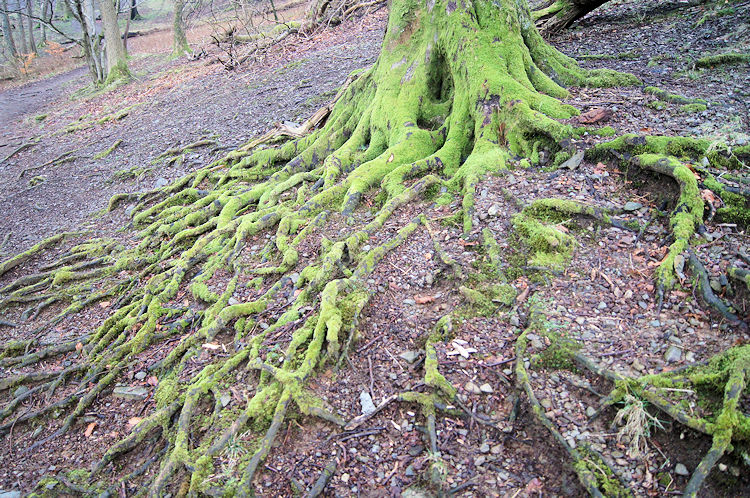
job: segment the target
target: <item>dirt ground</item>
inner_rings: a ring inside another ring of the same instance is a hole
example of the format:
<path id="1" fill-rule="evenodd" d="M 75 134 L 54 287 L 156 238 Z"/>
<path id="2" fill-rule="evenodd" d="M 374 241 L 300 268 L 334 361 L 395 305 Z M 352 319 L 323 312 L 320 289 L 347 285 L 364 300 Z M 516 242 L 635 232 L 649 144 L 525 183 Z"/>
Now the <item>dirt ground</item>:
<path id="1" fill-rule="evenodd" d="M 203 59 L 170 61 L 162 54 L 143 54 L 132 59 L 134 82 L 98 93 L 80 91 L 88 78 L 83 68 L 0 92 L 0 159 L 26 142 L 33 145 L 0 163 L 0 234 L 8 257 L 59 231 L 88 230 L 87 237 L 109 235 L 131 243 L 132 234 L 116 232 L 128 222 L 128 205 L 106 213 L 111 195 L 163 186 L 261 134 L 278 122 L 300 122 L 330 100 L 350 72 L 376 61 L 388 12 L 379 9 L 308 39 L 290 38 L 259 60 L 230 72 Z M 437 418 L 438 449 L 447 463 L 447 482 L 457 496 L 585 496 L 564 450 L 534 418 L 527 403 L 516 403 L 514 379 L 515 340 L 529 319 L 524 310 L 530 300 L 545 307 L 550 322 L 606 368 L 629 375 L 655 373 L 705 360 L 746 338 L 691 297 L 689 281 L 658 309 L 652 272 L 664 256 L 666 220 L 656 219 L 640 238 L 628 231 L 572 218 L 561 223 L 578 233 L 579 244 L 568 270 L 538 277 L 520 276 L 513 282 L 520 295 L 512 311 L 469 317 L 455 327 L 453 339 L 437 347 L 439 367 L 473 417 L 447 416 Z M 380 245 L 417 214 L 424 213 L 434 226 L 433 235 L 422 229 L 390 253 L 366 282 L 372 297 L 358 321 L 359 336 L 343 369 L 326 369 L 307 386 L 345 420 L 361 414 L 363 393 L 377 404 L 398 392 L 419 388 L 425 337 L 444 313 L 465 306 L 463 297 L 435 250 L 435 239 L 468 275 L 481 272 L 482 255 L 475 247 L 483 228 L 491 231 L 506 256 L 515 258 L 510 218 L 519 205 L 540 197 L 563 197 L 615 207 L 638 203 L 622 217 L 646 221 L 675 186 L 656 178 L 629 176 L 614 163 L 583 162 L 576 170 L 517 169 L 484 178 L 477 187 L 474 232 L 466 239 L 457 225 L 441 225 L 460 205 L 412 204 L 398 210 L 369 244 Z M 550 41 L 587 67 L 606 67 L 634 73 L 644 82 L 683 96 L 710 101 L 706 111 L 686 114 L 678 104 L 653 105 L 657 98 L 638 87 L 626 89 L 573 89 L 567 102 L 583 110 L 606 107 L 612 115 L 603 122 L 620 133 L 707 135 L 737 145 L 750 140 L 750 64 L 695 70 L 694 58 L 728 47 L 748 47 L 750 2 L 735 3 L 732 16 L 704 4 L 613 1 Z M 425 440 L 425 423 L 413 405 L 391 403 L 356 430 L 346 432 L 312 417 L 295 416 L 287 423 L 254 483 L 258 496 L 290 496 L 298 489 L 311 487 L 330 460 L 337 463 L 326 496 L 401 496 L 407 490 L 419 494 L 431 456 Z M 613 386 L 589 373 L 536 365 L 531 374 L 532 387 L 551 421 L 572 448 L 585 442 L 598 452 L 636 496 L 678 495 L 701 458 L 711 441 L 665 419 L 640 455 L 633 456 L 613 425 L 614 408 L 598 412 L 600 398 Z M 69 434 L 25 451 L 62 424 L 57 412 L 35 424 L 19 424 L 0 439 L 0 491 L 30 491 L 42 477 L 67 469 L 88 467 L 155 406 L 152 378 L 140 374 L 170 351 L 170 341 L 140 353 L 117 383 L 149 390 L 145 400 L 126 400 L 104 392 Z M 717 276 L 742 253 L 750 253 L 745 227 L 713 222 L 707 270 Z M 750 496 L 750 477 L 738 456 L 724 456 L 704 489 L 705 496 Z M 83 336 L 107 319 L 107 306 L 93 306 L 44 334 L 45 343 Z M 19 307 L 0 317 L 20 326 L 0 328 L 0 342 L 28 337 L 39 323 L 60 310 L 54 307 L 23 323 Z M 246 451 L 255 435 L 250 430 L 237 439 L 235 451 L 222 454 L 213 495 L 220 496 L 222 481 L 237 472 L 238 456 Z M 113 481 L 160 451 L 159 447 L 144 445 L 108 470 Z M 242 372 L 226 389 L 228 410 L 237 410 L 249 392 L 249 372 Z M 166 150 L 204 139 L 213 141 L 172 162 L 157 158 Z M 120 496 L 130 496 L 159 469 L 151 469 L 122 488 Z M 76 351 L 44 361 L 45 366 L 64 368 L 75 365 Z M 348 230 L 335 216 L 314 239 Z M 744 321 L 750 317 L 747 297 L 738 291 L 733 301 Z M 317 256 L 318 244 L 310 243 L 297 265 L 300 270 Z M 64 246 L 31 261 L 32 271 L 63 252 Z M 541 353 L 551 345 L 539 337 L 531 338 L 531 353 Z M 221 352 L 206 350 L 190 367 L 196 369 Z M 255 290 L 243 287 L 234 298 L 250 300 Z M 0 366 L 2 376 L 28 371 Z M 104 158 L 95 158 L 120 139 L 120 145 Z M 1 277 L 4 284 L 23 274 L 18 270 Z M 590 145 L 604 139 L 587 135 L 581 142 Z M 30 398 L 26 411 L 38 406 L 40 399 Z M 67 386 L 58 396 L 74 393 L 77 386 Z M 248 261 L 257 259 L 249 243 Z M 266 315 L 269 324 L 281 311 Z"/>

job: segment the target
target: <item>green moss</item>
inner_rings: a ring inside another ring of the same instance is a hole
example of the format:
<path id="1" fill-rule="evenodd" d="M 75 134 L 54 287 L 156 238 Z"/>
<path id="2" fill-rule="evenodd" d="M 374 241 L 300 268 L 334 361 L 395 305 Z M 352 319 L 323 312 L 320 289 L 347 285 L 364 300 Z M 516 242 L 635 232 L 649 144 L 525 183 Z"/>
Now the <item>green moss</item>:
<path id="1" fill-rule="evenodd" d="M 650 108 L 659 111 L 666 109 L 668 104 L 660 100 L 655 100 L 645 104 Z"/>
<path id="2" fill-rule="evenodd" d="M 725 54 L 720 54 L 703 57 L 695 61 L 695 67 L 700 68 L 708 68 L 720 65 L 731 64 L 741 64 L 750 62 L 750 53 L 723 53 Z"/>
<path id="3" fill-rule="evenodd" d="M 697 113 L 705 111 L 707 108 L 705 104 L 695 103 L 682 105 L 679 107 L 681 113 L 688 114 Z"/>
<path id="4" fill-rule="evenodd" d="M 705 100 L 701 99 L 684 97 L 680 95 L 671 93 L 653 86 L 648 86 L 643 89 L 644 93 L 650 94 L 656 96 L 659 100 L 680 104 L 708 104 Z"/>

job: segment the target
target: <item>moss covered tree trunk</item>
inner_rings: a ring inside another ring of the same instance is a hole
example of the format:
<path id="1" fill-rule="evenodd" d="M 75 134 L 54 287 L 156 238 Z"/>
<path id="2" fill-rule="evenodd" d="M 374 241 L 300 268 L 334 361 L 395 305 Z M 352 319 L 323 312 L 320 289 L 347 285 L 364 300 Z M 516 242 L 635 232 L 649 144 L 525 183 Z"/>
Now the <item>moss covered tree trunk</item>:
<path id="1" fill-rule="evenodd" d="M 119 80 L 129 78 L 130 75 L 127 64 L 127 57 L 123 43 L 118 23 L 118 14 L 113 0 L 99 0 L 106 44 L 107 68 L 107 73 L 106 82 L 109 83 Z"/>
<path id="2" fill-rule="evenodd" d="M 568 27 L 574 22 L 605 3 L 608 0 L 552 0 L 542 8 L 533 12 L 532 16 L 541 30 L 548 32 L 557 32 Z"/>
<path id="3" fill-rule="evenodd" d="M 173 15 L 172 57 L 178 57 L 190 53 L 190 48 L 186 37 L 183 18 L 185 6 L 185 0 L 175 0 Z"/>

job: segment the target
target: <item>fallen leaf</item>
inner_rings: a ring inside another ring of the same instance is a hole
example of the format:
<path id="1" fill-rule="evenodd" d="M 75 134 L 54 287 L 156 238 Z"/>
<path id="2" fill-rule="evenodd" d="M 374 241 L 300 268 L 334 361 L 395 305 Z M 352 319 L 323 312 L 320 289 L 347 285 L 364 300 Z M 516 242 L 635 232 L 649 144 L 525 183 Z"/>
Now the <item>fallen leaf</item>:
<path id="1" fill-rule="evenodd" d="M 91 422 L 87 427 L 84 433 L 84 436 L 88 438 L 89 437 L 91 436 L 97 423 L 95 422 Z"/>
<path id="2" fill-rule="evenodd" d="M 386 161 L 389 163 L 391 163 L 394 159 L 394 154 L 391 154 L 388 160 Z"/>
<path id="3" fill-rule="evenodd" d="M 593 124 L 611 117 L 615 113 L 610 109 L 606 108 L 596 107 L 586 112 L 581 114 L 577 119 L 579 123 L 584 124 Z"/>
<path id="4" fill-rule="evenodd" d="M 206 343 L 201 346 L 205 349 L 214 351 L 220 349 L 220 345 L 219 345 L 215 343 Z"/>
<path id="5" fill-rule="evenodd" d="M 416 295 L 414 298 L 416 303 L 419 304 L 425 304 L 433 302 L 435 299 L 433 296 L 425 295 L 424 296 L 420 295 Z"/>
<path id="6" fill-rule="evenodd" d="M 528 296 L 530 291 L 530 287 L 528 285 L 516 298 L 516 302 L 521 303 L 525 301 Z"/>
<path id="7" fill-rule="evenodd" d="M 127 424 L 129 428 L 131 430 L 135 428 L 135 426 L 143 420 L 142 417 L 132 417 L 128 420 Z"/>
<path id="8" fill-rule="evenodd" d="M 426 253 L 424 254 L 425 260 L 429 261 L 433 257 L 432 253 Z"/>
<path id="9" fill-rule="evenodd" d="M 463 239 L 459 239 L 459 244 L 463 246 L 474 246 L 478 245 L 478 242 L 474 241 L 467 241 Z"/>
<path id="10" fill-rule="evenodd" d="M 149 376 L 147 379 L 147 384 L 151 385 L 152 386 L 157 386 L 158 384 L 158 380 L 156 376 Z"/>
<path id="11" fill-rule="evenodd" d="M 83 348 L 83 344 L 80 342 L 78 342 L 75 347 L 76 351 L 79 353 L 81 352 Z"/>
<path id="12" fill-rule="evenodd" d="M 111 304 L 111 302 L 109 301 L 102 301 L 104 302 L 100 302 L 99 305 L 102 308 L 106 308 L 110 306 Z"/>

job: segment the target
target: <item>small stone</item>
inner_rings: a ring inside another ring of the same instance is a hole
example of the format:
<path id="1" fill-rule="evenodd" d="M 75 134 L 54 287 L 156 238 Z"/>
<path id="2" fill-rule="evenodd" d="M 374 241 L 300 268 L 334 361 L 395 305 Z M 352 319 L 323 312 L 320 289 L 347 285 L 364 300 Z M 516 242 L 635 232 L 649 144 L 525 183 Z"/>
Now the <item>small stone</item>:
<path id="1" fill-rule="evenodd" d="M 367 391 L 362 391 L 360 394 L 360 403 L 362 408 L 362 412 L 365 416 L 375 412 L 376 408 L 370 395 Z"/>
<path id="2" fill-rule="evenodd" d="M 236 298 L 232 297 L 230 297 L 227 302 L 228 302 L 229 305 L 235 305 L 239 304 L 239 302 Z"/>
<path id="3" fill-rule="evenodd" d="M 414 299 L 408 298 L 403 300 L 403 304 L 408 305 L 412 305 L 416 304 L 416 301 Z"/>
<path id="4" fill-rule="evenodd" d="M 405 470 L 405 476 L 409 477 L 413 477 L 415 475 L 415 471 L 414 470 L 413 465 L 409 465 Z"/>
<path id="5" fill-rule="evenodd" d="M 576 321 L 577 324 L 582 325 L 585 323 L 585 319 L 586 318 L 578 316 L 580 317 L 576 317 L 575 321 Z"/>
<path id="6" fill-rule="evenodd" d="M 145 379 L 147 375 L 147 372 L 143 371 L 138 371 L 134 376 L 135 379 L 141 381 Z"/>
<path id="7" fill-rule="evenodd" d="M 166 178 L 160 177 L 155 181 L 154 185 L 154 189 L 158 189 L 163 187 L 169 184 L 170 182 Z"/>
<path id="8" fill-rule="evenodd" d="M 685 465 L 681 463 L 677 463 L 675 467 L 675 473 L 678 475 L 685 476 L 689 476 L 690 474 L 688 470 Z"/>
<path id="9" fill-rule="evenodd" d="M 415 362 L 418 358 L 419 356 L 419 352 L 417 351 L 405 351 L 398 356 L 407 362 L 407 363 L 411 364 Z"/>
<path id="10" fill-rule="evenodd" d="M 481 389 L 474 383 L 470 381 L 465 384 L 465 390 L 470 393 L 475 394 L 481 394 Z"/>
<path id="11" fill-rule="evenodd" d="M 652 320 L 649 324 L 650 326 L 655 327 L 659 327 L 661 326 L 661 322 L 658 320 Z"/>
<path id="12" fill-rule="evenodd" d="M 642 204 L 634 201 L 629 201 L 623 206 L 623 210 L 627 212 L 637 211 L 638 210 L 642 208 L 643 206 Z"/>
<path id="13" fill-rule="evenodd" d="M 350 479 L 350 475 L 347 473 L 345 473 L 341 475 L 341 481 L 344 483 L 348 483 L 349 479 Z"/>
<path id="14" fill-rule="evenodd" d="M 220 402 L 223 408 L 230 404 L 232 398 L 230 394 L 228 393 L 224 393 L 220 398 Z"/>
<path id="15" fill-rule="evenodd" d="M 480 447 L 480 452 L 483 453 L 489 453 L 490 449 L 490 447 L 488 443 L 483 443 Z"/>
<path id="16" fill-rule="evenodd" d="M 645 366 L 637 359 L 635 359 L 632 363 L 631 365 L 634 370 L 641 372 L 645 370 Z"/>
<path id="17" fill-rule="evenodd" d="M 488 210 L 487 214 L 492 217 L 497 216 L 500 211 L 500 206 L 497 204 L 492 204 Z"/>
<path id="18" fill-rule="evenodd" d="M 520 325 L 520 321 L 518 316 L 515 314 L 513 314 L 510 318 L 510 320 L 509 321 L 512 326 L 517 327 Z"/>
<path id="19" fill-rule="evenodd" d="M 727 469 L 728 468 L 726 464 L 719 463 L 718 466 L 719 470 L 723 472 L 725 472 Z"/>
<path id="20" fill-rule="evenodd" d="M 715 292 L 721 292 L 722 288 L 721 284 L 718 279 L 712 278 L 709 281 L 710 286 L 713 290 Z"/>
<path id="21" fill-rule="evenodd" d="M 119 386 L 121 387 L 116 387 L 113 391 L 114 396 L 126 399 L 136 400 L 140 400 L 145 399 L 148 395 L 148 391 L 145 387 L 131 386 Z"/>
<path id="22" fill-rule="evenodd" d="M 483 393 L 488 394 L 494 392 L 494 391 L 490 384 L 486 383 L 485 383 L 480 386 L 480 391 Z"/>
<path id="23" fill-rule="evenodd" d="M 687 352 L 685 358 L 688 363 L 694 363 L 696 360 L 695 355 L 692 351 L 688 351 L 690 352 Z"/>
<path id="24" fill-rule="evenodd" d="M 374 444 L 376 445 L 373 445 L 370 451 L 374 454 L 378 454 L 381 450 L 381 446 L 378 444 Z"/>
<path id="25" fill-rule="evenodd" d="M 596 410 L 594 407 L 590 406 L 588 408 L 587 406 L 586 412 L 585 412 L 588 417 L 592 417 L 596 414 Z"/>
<path id="26" fill-rule="evenodd" d="M 483 455 L 479 455 L 481 456 L 476 457 L 474 461 L 474 465 L 477 467 L 478 467 L 482 466 L 485 462 L 486 461 L 486 457 Z"/>
<path id="27" fill-rule="evenodd" d="M 623 299 L 625 300 L 628 300 L 632 298 L 633 296 L 633 291 L 629 289 L 628 290 L 627 289 L 623 295 Z"/>
<path id="28" fill-rule="evenodd" d="M 682 357 L 682 350 L 675 345 L 670 345 L 665 354 L 665 360 L 671 363 L 680 361 Z"/>
<path id="29" fill-rule="evenodd" d="M 408 450 L 408 454 L 413 457 L 419 456 L 424 450 L 424 449 L 423 445 L 419 444 L 418 444 L 411 446 Z"/>
<path id="30" fill-rule="evenodd" d="M 598 304 L 597 309 L 602 310 L 606 309 L 608 304 L 602 301 Z"/>
<path id="31" fill-rule="evenodd" d="M 551 410 L 553 406 L 552 402 L 549 398 L 545 398 L 540 401 L 541 406 L 547 410 Z"/>
<path id="32" fill-rule="evenodd" d="M 572 157 L 571 157 L 560 165 L 558 169 L 566 168 L 571 170 L 575 170 L 580 165 L 583 160 L 585 151 L 583 150 L 579 150 L 574 153 Z"/>

